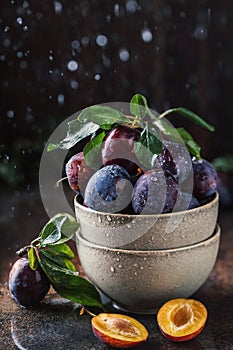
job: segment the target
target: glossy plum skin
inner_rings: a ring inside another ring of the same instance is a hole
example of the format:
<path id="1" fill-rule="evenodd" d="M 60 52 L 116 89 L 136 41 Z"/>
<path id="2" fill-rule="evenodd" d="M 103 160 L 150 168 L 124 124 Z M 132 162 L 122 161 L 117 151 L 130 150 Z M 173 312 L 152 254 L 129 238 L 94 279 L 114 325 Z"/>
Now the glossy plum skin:
<path id="1" fill-rule="evenodd" d="M 79 194 L 84 194 L 86 185 L 90 178 L 94 173 L 94 170 L 89 167 L 88 166 L 85 161 L 83 152 L 79 152 L 70 158 L 66 165 L 66 173 L 68 180 L 69 185 L 72 190 Z"/>
<path id="2" fill-rule="evenodd" d="M 104 165 L 108 165 L 115 164 L 119 165 L 126 169 L 131 177 L 136 180 L 141 175 L 142 171 L 138 164 L 139 162 L 135 154 L 134 149 L 134 143 L 138 141 L 140 136 L 140 129 L 134 128 L 128 126 L 120 125 L 110 131 L 110 133 L 105 137 L 102 149 L 102 160 Z"/>
<path id="3" fill-rule="evenodd" d="M 193 174 L 194 180 L 193 187 L 194 185 L 193 191 L 193 195 L 199 200 L 204 200 L 213 195 L 215 192 L 217 188 L 217 173 L 212 164 L 206 160 L 204 159 L 200 159 L 202 160 L 194 160 L 193 163 Z"/>
<path id="4" fill-rule="evenodd" d="M 162 168 L 164 170 L 162 171 L 167 171 L 171 173 L 174 177 L 177 177 L 177 169 L 175 163 L 171 154 L 167 148 L 165 147 L 163 147 L 162 152 L 158 155 L 157 160 Z"/>
<path id="5" fill-rule="evenodd" d="M 171 212 L 175 204 L 177 199 L 179 186 L 177 180 L 169 172 L 165 172 L 161 169 L 154 169 L 148 171 L 141 176 L 136 183 L 133 190 L 132 199 L 132 206 L 136 214 L 153 214 L 166 213 Z"/>
<path id="6" fill-rule="evenodd" d="M 183 182 L 187 179 L 191 172 L 192 168 L 192 163 L 190 155 L 187 150 L 186 147 L 182 144 L 166 140 L 163 140 L 163 147 L 162 152 L 158 155 L 157 159 L 161 166 L 164 171 L 169 171 L 173 176 L 178 177 L 179 183 Z"/>
<path id="7" fill-rule="evenodd" d="M 130 182 L 130 177 L 127 171 L 122 167 L 115 164 L 106 166 L 97 171 L 91 178 L 88 183 L 86 188 L 84 200 L 84 205 L 95 210 L 105 212 L 118 212 L 126 208 L 129 204 L 131 200 L 132 189 L 132 185 Z"/>
<path id="8" fill-rule="evenodd" d="M 12 296 L 15 301 L 20 305 L 26 307 L 31 307 L 37 305 L 45 296 L 49 290 L 50 286 L 50 283 L 47 277 L 43 271 L 40 267 L 35 271 L 30 268 L 29 264 L 29 260 L 26 258 L 20 258 L 13 265 L 9 275 L 9 289 Z"/>

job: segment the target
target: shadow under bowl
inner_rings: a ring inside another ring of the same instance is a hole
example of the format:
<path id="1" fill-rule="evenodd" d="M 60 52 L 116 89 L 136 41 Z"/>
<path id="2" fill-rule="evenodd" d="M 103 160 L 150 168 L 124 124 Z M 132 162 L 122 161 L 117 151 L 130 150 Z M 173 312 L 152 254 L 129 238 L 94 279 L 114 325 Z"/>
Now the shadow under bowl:
<path id="1" fill-rule="evenodd" d="M 159 250 L 148 250 L 146 251 L 115 249 L 97 245 L 84 239 L 78 231 L 77 236 L 77 246 L 79 258 L 83 268 L 87 276 L 90 280 L 99 290 L 102 293 L 110 299 L 116 307 L 125 311 L 136 313 L 152 313 L 165 302 L 170 299 L 180 297 L 186 298 L 191 296 L 207 279 L 215 263 L 218 251 L 220 238 L 220 227 L 217 225 L 213 235 L 209 238 L 201 242 L 184 247 L 171 249 Z"/>
<path id="2" fill-rule="evenodd" d="M 216 226 L 218 215 L 218 209 L 219 197 L 217 192 L 211 201 L 197 208 L 188 210 L 164 214 L 146 215 L 144 214 L 140 215 L 114 214 L 95 211 L 80 204 L 76 195 L 74 201 L 76 217 L 79 222 L 82 236 L 87 240 L 94 243 L 108 247 L 115 248 L 138 250 L 143 250 L 166 249 L 180 247 L 197 243 L 206 239 L 211 236 Z"/>

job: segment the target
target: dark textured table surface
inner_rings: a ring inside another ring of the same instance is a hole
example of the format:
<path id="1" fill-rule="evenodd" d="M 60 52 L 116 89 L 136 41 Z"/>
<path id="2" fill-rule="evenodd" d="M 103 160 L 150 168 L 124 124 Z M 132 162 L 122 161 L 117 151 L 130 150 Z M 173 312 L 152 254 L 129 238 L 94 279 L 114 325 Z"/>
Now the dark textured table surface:
<path id="1" fill-rule="evenodd" d="M 36 309 L 22 309 L 11 300 L 7 286 L 7 279 L 10 266 L 15 259 L 14 251 L 29 241 L 34 232 L 38 233 L 40 227 L 46 220 L 46 216 L 39 202 L 34 201 L 30 204 L 26 199 L 24 205 L 18 207 L 18 211 L 12 215 L 2 215 L 0 222 L 1 243 L 0 254 L 0 350 L 22 349 L 33 350 L 42 349 L 55 350 L 66 349 L 90 350 L 111 349 L 104 345 L 95 338 L 91 331 L 90 316 L 86 315 L 80 316 L 76 305 L 60 297 L 52 291 Z M 164 350 L 228 350 L 233 349 L 233 223 L 232 210 L 220 211 L 219 222 L 222 228 L 222 234 L 219 254 L 214 268 L 206 283 L 192 296 L 204 303 L 208 309 L 208 321 L 202 333 L 192 340 L 184 343 L 173 343 L 162 336 L 156 323 L 156 315 L 144 316 L 135 315 L 135 317 L 147 326 L 150 335 L 147 343 L 134 349 L 149 350 L 157 349 Z M 28 209 L 30 213 L 27 220 L 22 219 Z M 5 201 L 5 208 L 12 203 Z"/>

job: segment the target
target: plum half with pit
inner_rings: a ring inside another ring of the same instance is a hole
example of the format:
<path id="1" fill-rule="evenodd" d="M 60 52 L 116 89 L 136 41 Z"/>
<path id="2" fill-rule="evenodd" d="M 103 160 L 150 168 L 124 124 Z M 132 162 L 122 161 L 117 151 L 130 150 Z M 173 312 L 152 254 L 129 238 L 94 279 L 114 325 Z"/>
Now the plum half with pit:
<path id="1" fill-rule="evenodd" d="M 41 268 L 39 266 L 36 270 L 32 270 L 29 265 L 29 260 L 24 257 L 17 260 L 12 267 L 9 276 L 9 289 L 12 296 L 15 301 L 20 305 L 26 307 L 31 307 L 37 305 L 45 296 L 49 290 L 50 286 L 50 283 L 47 277 Z"/>
<path id="2" fill-rule="evenodd" d="M 91 321 L 92 327 L 93 332 L 96 337 L 103 342 L 115 348 L 131 348 L 139 345 L 145 342 L 149 335 L 148 330 L 144 326 L 144 325 L 135 319 L 129 316 L 119 314 L 107 313 L 101 313 L 93 317 Z"/>
<path id="3" fill-rule="evenodd" d="M 79 194 L 84 194 L 86 185 L 90 178 L 94 173 L 94 170 L 89 167 L 86 163 L 85 161 L 83 152 L 79 152 L 71 157 L 67 163 L 66 166 L 66 173 L 68 180 L 69 185 L 72 190 Z"/>
<path id="4" fill-rule="evenodd" d="M 142 214 L 152 214 L 167 213 L 172 211 L 177 199 L 178 193 L 179 188 L 177 180 L 170 172 L 165 172 L 161 169 L 157 169 L 150 170 L 143 174 L 137 181 L 134 187 L 132 197 L 132 205 L 136 214 L 144 213 Z"/>
<path id="5" fill-rule="evenodd" d="M 206 160 L 204 159 L 200 159 L 202 160 L 194 160 L 193 163 L 193 174 L 194 180 L 193 187 L 194 185 L 193 191 L 193 195 L 199 200 L 203 200 L 207 199 L 213 195 L 216 192 L 217 188 L 217 173 L 212 164 Z"/>
<path id="6" fill-rule="evenodd" d="M 106 136 L 103 143 L 102 152 L 102 160 L 104 165 L 109 165 L 116 164 L 125 168 L 128 172 L 131 178 L 135 180 L 136 183 L 137 178 L 142 174 L 142 170 L 138 164 L 139 162 L 135 154 L 134 149 L 134 144 L 139 140 L 140 134 L 140 129 L 131 127 L 126 125 L 119 125 L 110 131 Z"/>
<path id="7" fill-rule="evenodd" d="M 84 205 L 95 210 L 99 211 L 112 213 L 119 212 L 127 207 L 131 201 L 132 189 L 132 185 L 130 181 L 130 176 L 128 172 L 122 167 L 115 164 L 106 166 L 97 171 L 91 178 L 88 183 L 86 187 L 84 199 Z"/>

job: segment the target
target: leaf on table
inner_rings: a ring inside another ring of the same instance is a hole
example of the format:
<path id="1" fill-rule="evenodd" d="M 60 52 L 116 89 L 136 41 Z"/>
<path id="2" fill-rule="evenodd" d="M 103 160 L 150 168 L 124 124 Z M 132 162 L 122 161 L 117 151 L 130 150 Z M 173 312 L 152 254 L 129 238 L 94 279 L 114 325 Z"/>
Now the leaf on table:
<path id="1" fill-rule="evenodd" d="M 72 271 L 62 267 L 58 266 L 52 262 L 40 253 L 40 265 L 43 270 L 46 274 L 57 293 L 63 297 L 73 301 L 81 305 L 86 306 L 96 306 L 102 308 L 102 303 L 101 303 L 99 294 L 94 285 L 89 282 L 83 278 L 79 276 L 78 271 Z"/>

